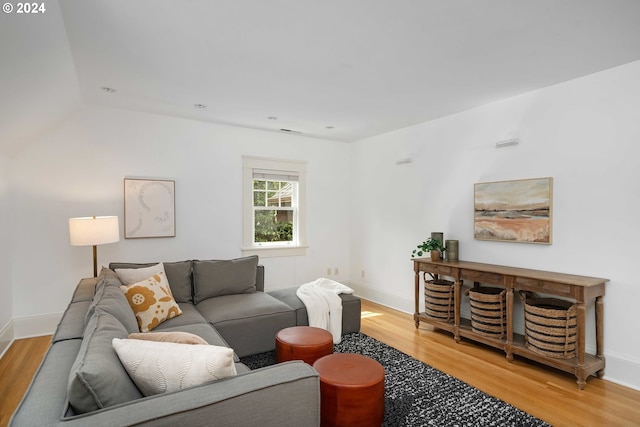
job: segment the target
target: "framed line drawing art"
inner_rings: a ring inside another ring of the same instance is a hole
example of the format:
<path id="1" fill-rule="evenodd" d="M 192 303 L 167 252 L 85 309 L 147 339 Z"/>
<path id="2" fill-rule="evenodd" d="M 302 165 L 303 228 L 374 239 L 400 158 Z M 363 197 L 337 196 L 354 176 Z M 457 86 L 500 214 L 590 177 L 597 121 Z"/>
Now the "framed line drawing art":
<path id="1" fill-rule="evenodd" d="M 124 178 L 124 229 L 125 239 L 144 238 L 175 237 L 175 180 L 156 180 Z"/>
<path id="2" fill-rule="evenodd" d="M 547 244 L 552 244 L 552 191 L 553 177 L 481 183 L 474 184 L 474 238 L 478 240 L 487 240 Z"/>

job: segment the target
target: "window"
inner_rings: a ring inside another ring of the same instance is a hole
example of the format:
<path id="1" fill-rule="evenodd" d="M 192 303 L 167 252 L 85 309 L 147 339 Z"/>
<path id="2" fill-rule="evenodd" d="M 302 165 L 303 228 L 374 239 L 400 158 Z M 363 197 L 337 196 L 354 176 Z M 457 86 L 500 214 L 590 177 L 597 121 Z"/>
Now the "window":
<path id="1" fill-rule="evenodd" d="M 297 161 L 268 159 L 256 157 L 243 156 L 244 178 L 244 186 L 243 251 L 245 255 L 258 254 L 263 257 L 304 255 L 306 251 L 305 196 L 306 172 L 306 163 Z"/>

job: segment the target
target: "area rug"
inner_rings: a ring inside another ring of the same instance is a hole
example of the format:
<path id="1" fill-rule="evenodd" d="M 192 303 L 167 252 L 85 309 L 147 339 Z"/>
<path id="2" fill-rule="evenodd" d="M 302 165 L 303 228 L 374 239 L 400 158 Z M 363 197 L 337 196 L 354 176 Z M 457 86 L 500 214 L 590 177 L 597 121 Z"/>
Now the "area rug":
<path id="1" fill-rule="evenodd" d="M 385 368 L 385 413 L 384 426 L 392 427 L 405 426 L 475 426 L 550 426 L 539 419 L 475 388 L 379 341 L 361 333 L 352 333 L 344 336 L 340 344 L 335 345 L 334 351 L 344 353 L 358 353 L 378 361 Z M 267 366 L 275 363 L 275 351 L 241 358 L 241 361 L 251 369 Z"/>

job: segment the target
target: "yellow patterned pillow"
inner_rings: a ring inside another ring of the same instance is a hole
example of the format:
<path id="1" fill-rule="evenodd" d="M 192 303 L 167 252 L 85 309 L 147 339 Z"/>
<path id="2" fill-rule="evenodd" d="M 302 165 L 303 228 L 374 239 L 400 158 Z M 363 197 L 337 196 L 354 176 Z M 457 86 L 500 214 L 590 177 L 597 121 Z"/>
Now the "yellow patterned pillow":
<path id="1" fill-rule="evenodd" d="M 159 272 L 147 279 L 130 285 L 120 286 L 135 314 L 141 332 L 148 332 L 153 329 L 166 320 L 182 314 L 181 310 L 171 294 L 170 288 L 164 272 Z"/>

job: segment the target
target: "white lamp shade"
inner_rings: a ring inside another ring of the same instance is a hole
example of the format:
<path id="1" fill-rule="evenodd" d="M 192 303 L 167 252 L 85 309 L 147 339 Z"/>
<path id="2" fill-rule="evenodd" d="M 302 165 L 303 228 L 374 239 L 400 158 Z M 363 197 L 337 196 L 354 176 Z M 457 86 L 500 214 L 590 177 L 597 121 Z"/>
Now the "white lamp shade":
<path id="1" fill-rule="evenodd" d="M 69 223 L 70 243 L 74 246 L 91 246 L 103 244 L 112 243 L 119 241 L 119 225 L 117 216 L 100 216 L 96 217 L 90 217 L 70 218 Z"/>

